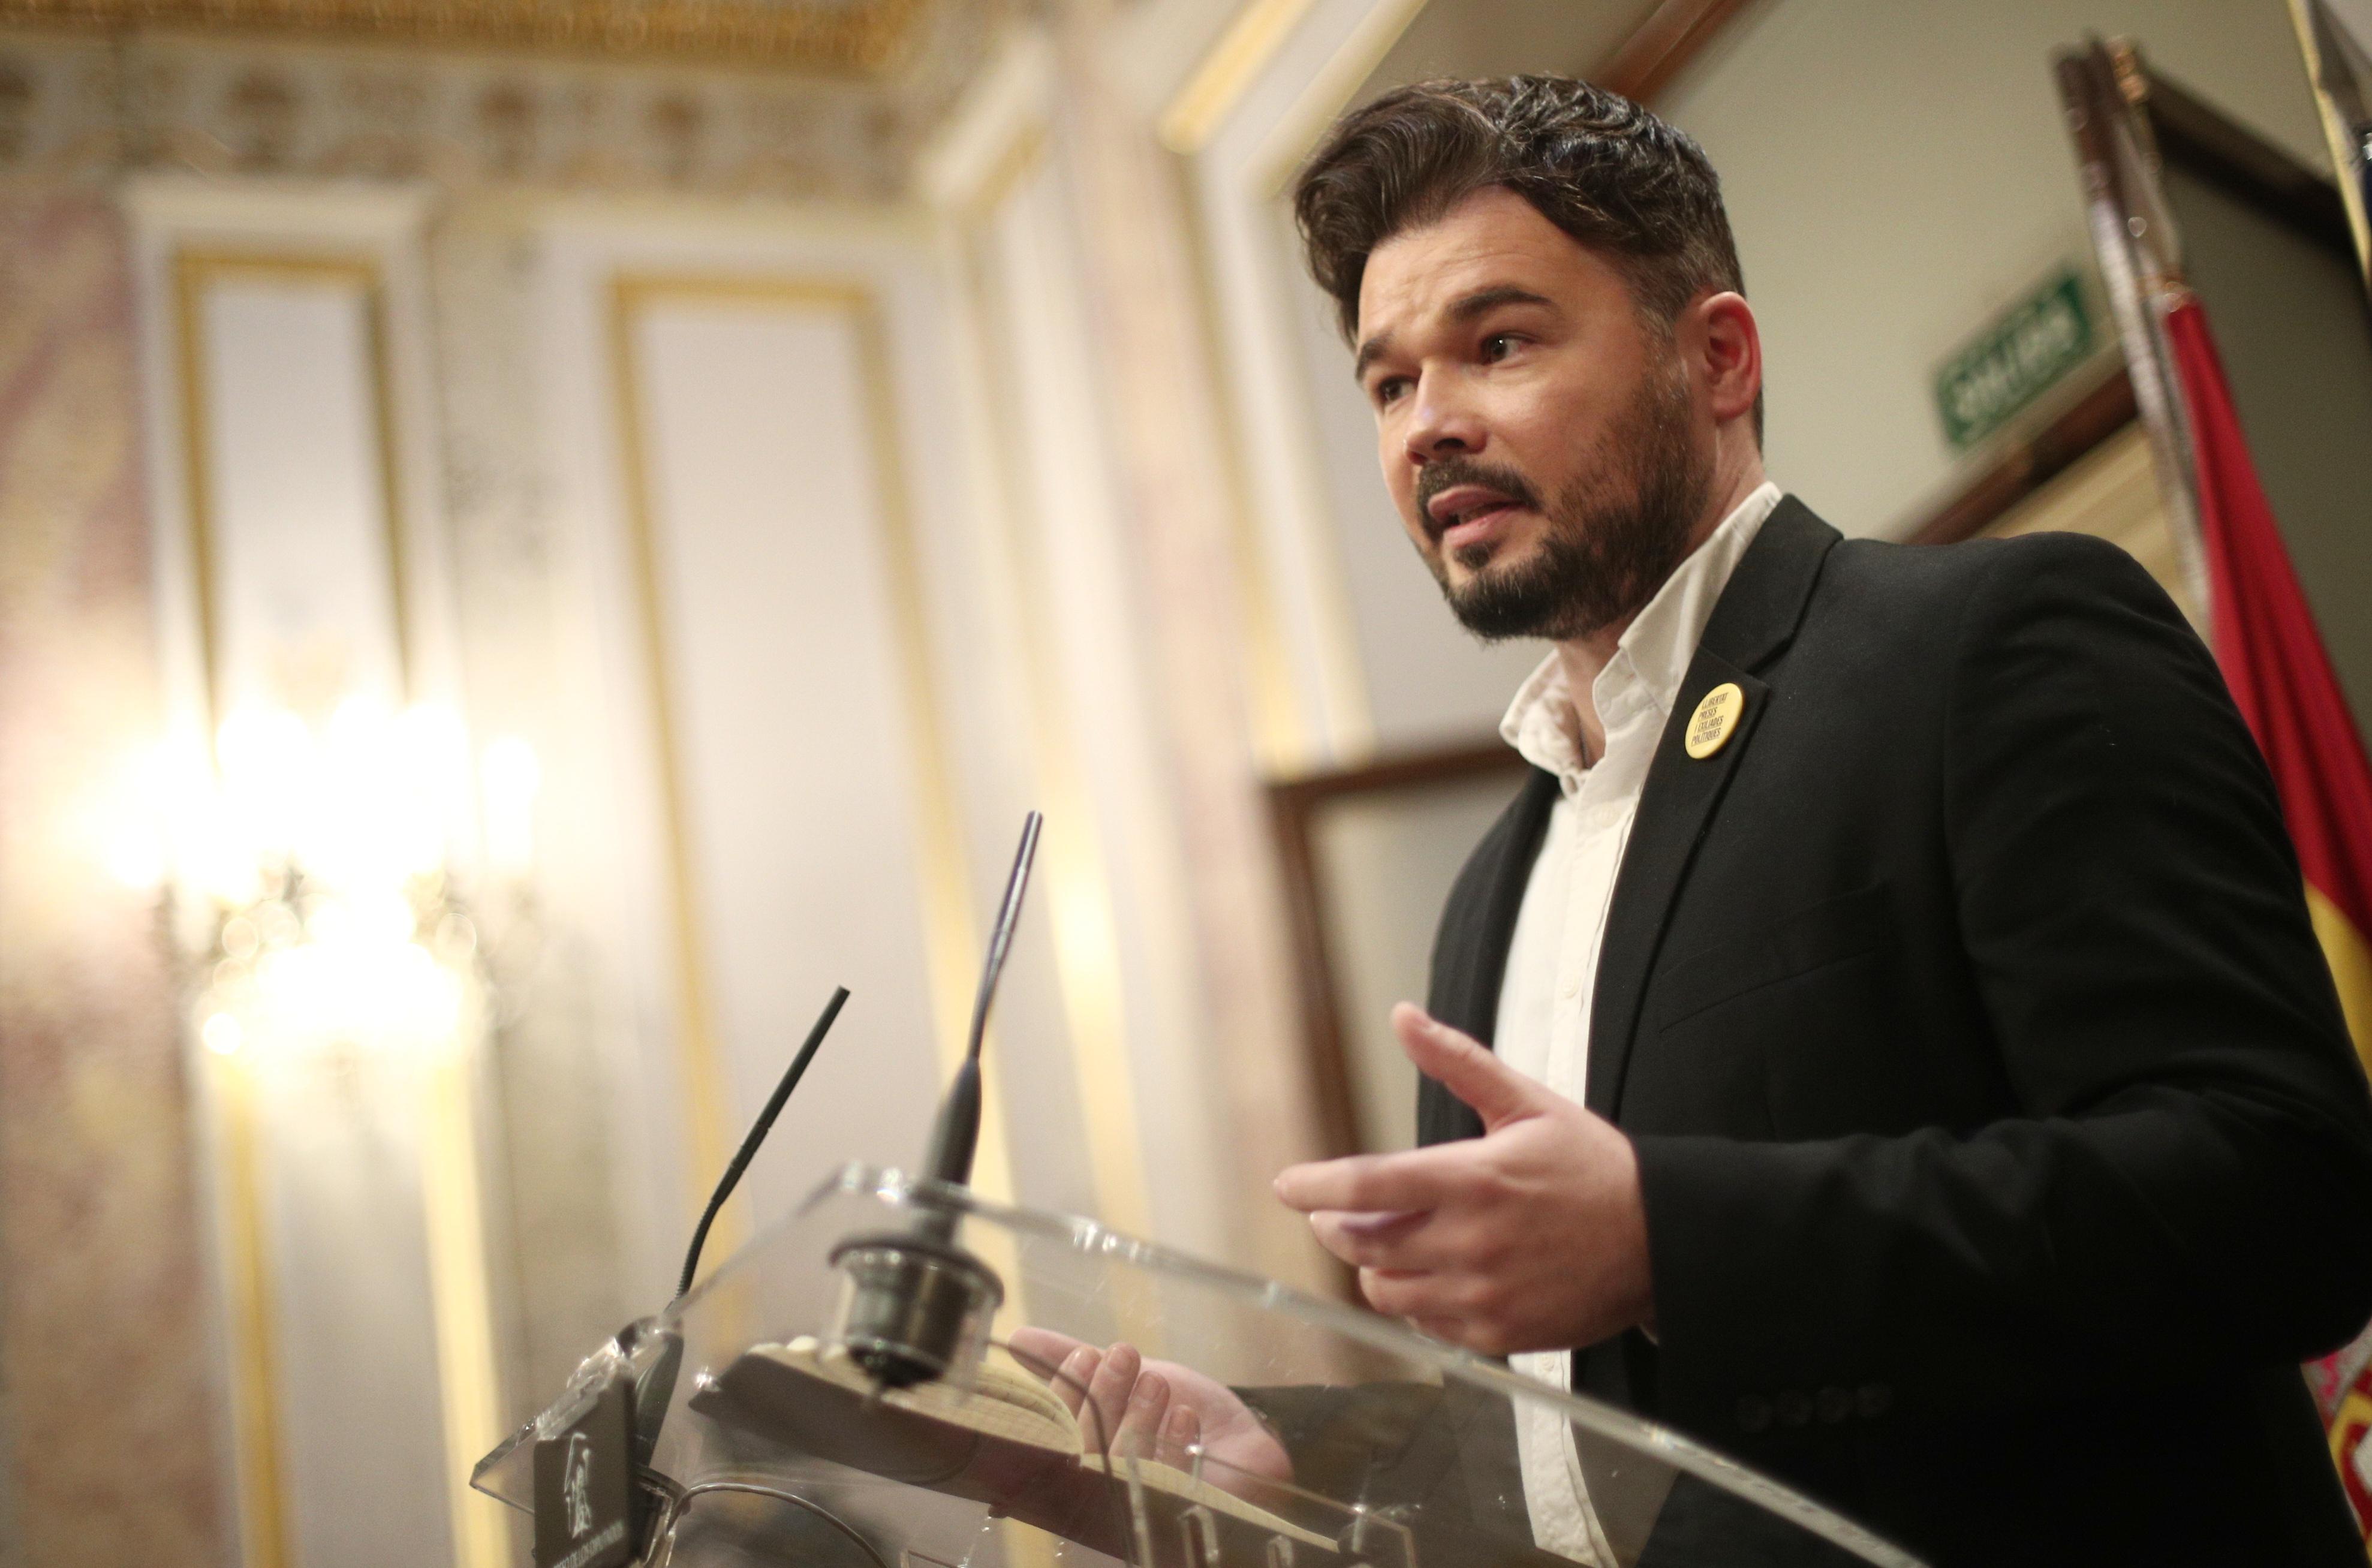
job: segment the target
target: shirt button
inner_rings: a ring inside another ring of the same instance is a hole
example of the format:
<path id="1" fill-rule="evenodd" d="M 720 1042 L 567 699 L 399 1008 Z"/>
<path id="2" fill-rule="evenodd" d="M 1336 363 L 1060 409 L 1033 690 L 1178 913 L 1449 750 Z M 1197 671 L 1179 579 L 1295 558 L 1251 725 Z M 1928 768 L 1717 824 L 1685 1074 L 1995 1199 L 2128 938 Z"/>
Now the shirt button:
<path id="1" fill-rule="evenodd" d="M 1820 1388 L 1815 1399 L 1815 1411 L 1821 1423 L 1835 1424 L 1843 1421 L 1854 1412 L 1854 1400 L 1852 1394 L 1843 1388 L 1832 1386 Z"/>
<path id="2" fill-rule="evenodd" d="M 1859 1413 L 1865 1417 L 1874 1418 L 1883 1414 L 1891 1405 L 1892 1394 L 1889 1387 L 1881 1383 L 1865 1383 L 1856 1389 L 1855 1404 Z"/>
<path id="3" fill-rule="evenodd" d="M 1771 1401 L 1760 1396 L 1749 1394 L 1739 1398 L 1736 1409 L 1737 1421 L 1740 1429 L 1748 1433 L 1759 1433 L 1770 1425 L 1773 1414 Z"/>
<path id="4" fill-rule="evenodd" d="M 1773 1402 L 1775 1417 L 1782 1424 L 1792 1427 L 1799 1427 L 1807 1424 L 1812 1416 L 1812 1401 L 1808 1396 L 1799 1390 L 1787 1390 L 1779 1394 Z"/>

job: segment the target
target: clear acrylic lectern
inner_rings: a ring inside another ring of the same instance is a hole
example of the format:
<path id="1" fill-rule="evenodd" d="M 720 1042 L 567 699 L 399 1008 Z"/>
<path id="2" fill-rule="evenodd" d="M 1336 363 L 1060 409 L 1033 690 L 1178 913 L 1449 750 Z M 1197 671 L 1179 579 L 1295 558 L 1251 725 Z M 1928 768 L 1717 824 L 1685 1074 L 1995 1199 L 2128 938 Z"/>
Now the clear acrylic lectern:
<path id="1" fill-rule="evenodd" d="M 474 1485 L 537 1516 L 538 1562 L 567 1567 L 783 1564 L 826 1568 L 1482 1568 L 1485 1565 L 1916 1564 L 1867 1532 L 1690 1441 L 1603 1406 L 1566 1397 L 1379 1318 L 1177 1256 L 1084 1221 L 1001 1207 L 965 1192 L 852 1166 L 660 1316 L 635 1324 L 587 1359 L 559 1400 L 479 1464 Z M 1212 1426 L 1107 1407 L 1062 1369 L 1075 1344 L 1134 1346 L 1169 1383 L 1218 1414 Z"/>

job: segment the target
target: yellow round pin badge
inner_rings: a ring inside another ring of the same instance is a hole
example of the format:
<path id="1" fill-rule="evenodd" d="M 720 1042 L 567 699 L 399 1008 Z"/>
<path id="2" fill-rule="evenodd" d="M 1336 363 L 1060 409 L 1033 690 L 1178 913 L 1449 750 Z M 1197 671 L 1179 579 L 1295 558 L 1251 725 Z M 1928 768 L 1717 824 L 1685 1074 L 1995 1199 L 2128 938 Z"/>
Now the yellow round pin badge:
<path id="1" fill-rule="evenodd" d="M 1708 692 L 1694 710 L 1684 734 L 1685 753 L 1693 760 L 1703 760 L 1718 752 L 1733 734 L 1744 711 L 1744 695 L 1740 687 L 1733 682 L 1724 682 Z"/>

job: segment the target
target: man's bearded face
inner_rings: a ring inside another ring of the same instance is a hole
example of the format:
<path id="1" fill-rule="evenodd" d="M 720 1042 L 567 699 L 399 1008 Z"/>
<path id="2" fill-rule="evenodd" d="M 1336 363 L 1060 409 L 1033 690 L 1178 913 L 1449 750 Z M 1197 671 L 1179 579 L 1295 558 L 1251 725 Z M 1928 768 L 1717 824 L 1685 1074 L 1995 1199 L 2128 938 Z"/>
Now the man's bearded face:
<path id="1" fill-rule="evenodd" d="M 1584 638 L 1616 626 L 1644 605 L 1688 552 L 1712 494 L 1715 444 L 1710 409 L 1703 408 L 1672 330 L 1644 319 L 1619 265 L 1573 239 L 1513 192 L 1491 188 L 1465 198 L 1436 221 L 1390 237 L 1369 258 L 1361 285 L 1358 371 L 1377 419 L 1382 470 L 1408 532 L 1461 622 L 1482 638 Z"/>
<path id="2" fill-rule="evenodd" d="M 1632 403 L 1559 491 L 1542 504 L 1522 474 L 1508 466 L 1453 454 L 1425 466 L 1414 492 L 1421 515 L 1434 496 L 1466 484 L 1503 491 L 1542 516 L 1536 544 L 1530 551 L 1504 551 L 1488 540 L 1443 549 L 1443 529 L 1426 516 L 1428 540 L 1418 547 L 1460 623 L 1485 642 L 1529 637 L 1561 640 L 1587 636 L 1622 621 L 1644 606 L 1688 553 L 1690 534 L 1707 501 L 1711 467 L 1693 447 L 1687 388 L 1675 366 L 1642 379 Z"/>

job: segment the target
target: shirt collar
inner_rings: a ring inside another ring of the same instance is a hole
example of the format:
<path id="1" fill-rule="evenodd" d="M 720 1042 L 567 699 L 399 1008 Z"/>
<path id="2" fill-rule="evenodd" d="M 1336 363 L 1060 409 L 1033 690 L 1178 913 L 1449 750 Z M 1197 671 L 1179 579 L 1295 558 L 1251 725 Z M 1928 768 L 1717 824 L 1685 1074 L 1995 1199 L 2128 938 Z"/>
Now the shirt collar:
<path id="1" fill-rule="evenodd" d="M 1651 703 L 1658 716 L 1668 716 L 1710 617 L 1736 566 L 1784 495 L 1776 483 L 1766 482 L 1748 495 L 1674 571 L 1624 631 L 1613 656 L 1593 683 L 1592 699 L 1609 732 L 1642 702 Z M 1519 687 L 1500 725 L 1501 737 L 1531 764 L 1559 776 L 1570 793 L 1585 768 L 1575 738 L 1578 727 L 1562 661 L 1552 648 Z"/>

